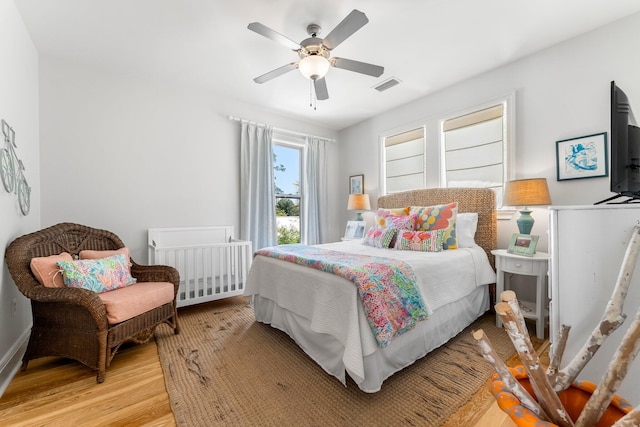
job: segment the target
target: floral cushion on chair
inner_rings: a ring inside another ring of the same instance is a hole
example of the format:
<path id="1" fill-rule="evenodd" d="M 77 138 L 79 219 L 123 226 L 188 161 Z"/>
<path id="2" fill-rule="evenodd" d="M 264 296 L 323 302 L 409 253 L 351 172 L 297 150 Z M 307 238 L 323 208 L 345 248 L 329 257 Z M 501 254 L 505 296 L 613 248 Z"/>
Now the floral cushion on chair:
<path id="1" fill-rule="evenodd" d="M 60 261 L 56 262 L 62 271 L 65 285 L 69 287 L 88 289 L 97 293 L 105 292 L 134 284 L 137 280 L 131 276 L 129 269 L 129 261 L 123 253 L 105 258 L 93 260 Z"/>

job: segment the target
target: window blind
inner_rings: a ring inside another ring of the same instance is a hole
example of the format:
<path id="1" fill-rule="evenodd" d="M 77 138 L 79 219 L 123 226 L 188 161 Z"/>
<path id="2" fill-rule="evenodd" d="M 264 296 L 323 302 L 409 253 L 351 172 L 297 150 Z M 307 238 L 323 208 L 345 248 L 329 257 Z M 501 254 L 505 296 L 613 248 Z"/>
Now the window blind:
<path id="1" fill-rule="evenodd" d="M 443 121 L 444 163 L 444 178 L 447 187 L 464 187 L 491 188 L 496 192 L 497 206 L 502 206 L 502 188 L 504 184 L 504 163 L 505 159 L 504 146 L 504 104 L 500 104 L 468 114 Z"/>
<path id="2" fill-rule="evenodd" d="M 384 143 L 385 171 L 385 189 L 387 194 L 425 187 L 425 151 L 424 128 L 419 128 L 385 138 Z"/>

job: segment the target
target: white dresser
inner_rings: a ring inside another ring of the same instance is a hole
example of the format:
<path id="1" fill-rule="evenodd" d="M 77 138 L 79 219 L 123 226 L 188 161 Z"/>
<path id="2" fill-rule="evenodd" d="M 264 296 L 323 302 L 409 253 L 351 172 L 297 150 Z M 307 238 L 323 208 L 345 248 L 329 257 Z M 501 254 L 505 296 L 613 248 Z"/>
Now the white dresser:
<path id="1" fill-rule="evenodd" d="M 572 326 L 561 366 L 565 366 L 579 350 L 601 318 L 614 287 L 634 225 L 640 225 L 640 204 L 616 205 L 550 206 L 549 241 L 550 269 L 549 273 L 550 321 L 550 338 L 553 342 L 561 324 Z M 638 260 L 624 307 L 627 320 L 609 337 L 593 359 L 587 365 L 578 378 L 598 384 L 630 323 L 640 306 L 640 260 Z M 640 355 L 633 363 L 629 372 L 617 393 L 631 402 L 633 406 L 640 404 Z"/>

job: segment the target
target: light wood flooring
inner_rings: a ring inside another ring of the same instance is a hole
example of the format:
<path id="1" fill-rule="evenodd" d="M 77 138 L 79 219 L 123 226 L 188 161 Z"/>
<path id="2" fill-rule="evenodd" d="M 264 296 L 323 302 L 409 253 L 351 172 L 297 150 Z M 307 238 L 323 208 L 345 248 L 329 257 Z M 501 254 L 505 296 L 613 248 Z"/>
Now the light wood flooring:
<path id="1" fill-rule="evenodd" d="M 16 375 L 0 400 L 0 425 L 5 426 L 176 426 L 170 406 L 155 341 L 146 344 L 127 347 L 118 353 L 107 370 L 106 379 L 102 384 L 97 384 L 95 372 L 77 362 L 59 358 L 43 358 L 31 361 L 27 370 Z"/>
<path id="2" fill-rule="evenodd" d="M 116 356 L 106 374 L 106 380 L 101 384 L 96 384 L 94 372 L 77 362 L 59 358 L 44 358 L 31 361 L 27 370 L 16 375 L 0 400 L 0 425 L 7 426 L 175 426 L 156 345 L 153 341 L 143 345 L 133 345 L 122 348 Z M 494 402 L 474 426 L 478 427 L 510 427 L 515 426 Z"/>
<path id="3" fill-rule="evenodd" d="M 474 427 L 518 427 L 498 406 L 494 401 L 489 408 L 476 423 Z"/>

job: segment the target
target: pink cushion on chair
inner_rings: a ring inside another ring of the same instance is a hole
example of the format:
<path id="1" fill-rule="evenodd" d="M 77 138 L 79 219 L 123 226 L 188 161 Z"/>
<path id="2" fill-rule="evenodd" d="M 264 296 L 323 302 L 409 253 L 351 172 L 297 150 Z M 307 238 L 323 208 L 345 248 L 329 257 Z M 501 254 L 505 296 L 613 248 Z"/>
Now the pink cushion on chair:
<path id="1" fill-rule="evenodd" d="M 152 309 L 161 306 L 174 300 L 174 285 L 169 282 L 139 282 L 130 286 L 98 294 L 105 306 L 109 323 L 114 324 L 127 320 Z"/>
<path id="2" fill-rule="evenodd" d="M 79 256 L 79 260 L 92 260 L 106 258 L 115 255 L 121 254 L 125 255 L 127 261 L 130 265 L 130 253 L 128 247 L 124 247 L 116 250 L 84 250 L 80 251 Z"/>
<path id="3" fill-rule="evenodd" d="M 97 259 L 104 258 L 115 255 L 120 254 L 124 254 L 128 259 L 130 255 L 129 251 L 127 247 L 125 247 L 115 250 L 84 250 L 80 251 L 79 256 L 80 259 Z"/>
<path id="4" fill-rule="evenodd" d="M 58 255 L 53 255 L 45 257 L 36 257 L 31 259 L 30 263 L 30 267 L 34 275 L 40 284 L 47 287 L 61 288 L 65 287 L 62 273 L 59 266 L 55 263 L 59 261 L 72 261 L 73 259 L 69 253 L 64 252 Z"/>

